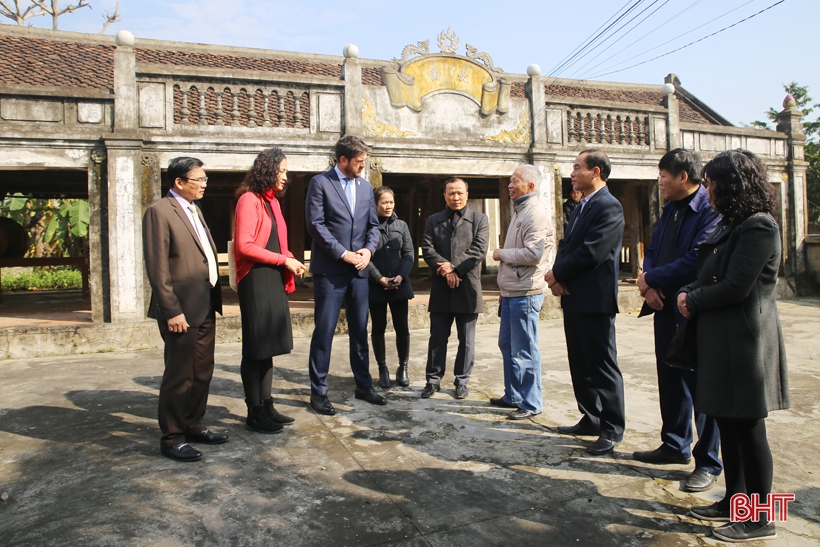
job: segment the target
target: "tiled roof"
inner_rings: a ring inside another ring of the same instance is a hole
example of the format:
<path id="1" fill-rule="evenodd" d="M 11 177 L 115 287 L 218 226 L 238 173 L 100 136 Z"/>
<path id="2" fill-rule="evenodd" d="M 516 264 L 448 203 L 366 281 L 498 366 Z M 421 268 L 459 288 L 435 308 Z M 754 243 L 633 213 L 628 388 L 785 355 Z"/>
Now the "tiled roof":
<path id="1" fill-rule="evenodd" d="M 8 84 L 56 87 L 68 87 L 109 90 L 113 88 L 113 45 L 90 44 L 34 38 L 0 35 L 0 83 Z"/>
<path id="2" fill-rule="evenodd" d="M 619 88 L 605 88 L 557 85 L 547 84 L 544 91 L 548 95 L 573 98 L 579 98 L 656 106 L 663 106 L 663 93 L 659 91 L 652 91 L 634 90 Z M 710 124 L 714 123 L 701 114 L 685 97 L 678 95 L 679 111 L 679 117 L 680 121 L 691 123 Z"/>
<path id="3" fill-rule="evenodd" d="M 364 85 L 379 86 L 383 85 L 381 77 L 379 68 L 367 67 L 362 67 L 362 81 Z"/>
<path id="4" fill-rule="evenodd" d="M 333 77 L 337 78 L 341 77 L 341 65 L 334 63 L 323 63 L 277 58 L 244 57 L 193 52 L 135 48 L 137 63 L 161 64 L 207 68 L 248 70 L 295 74 L 304 74 Z"/>

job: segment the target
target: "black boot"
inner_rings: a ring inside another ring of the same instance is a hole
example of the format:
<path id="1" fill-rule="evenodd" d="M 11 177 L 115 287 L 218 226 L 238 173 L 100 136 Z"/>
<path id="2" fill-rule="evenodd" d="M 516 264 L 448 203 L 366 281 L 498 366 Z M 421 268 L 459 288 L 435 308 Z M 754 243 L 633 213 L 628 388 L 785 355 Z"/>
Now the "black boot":
<path id="1" fill-rule="evenodd" d="M 276 423 L 285 425 L 293 423 L 295 421 L 294 418 L 284 415 L 280 413 L 275 409 L 274 404 L 272 398 L 267 399 L 262 400 L 266 416 L 271 420 Z"/>
<path id="2" fill-rule="evenodd" d="M 385 340 L 383 335 L 379 336 L 374 335 L 370 337 L 374 355 L 378 365 L 379 373 L 379 384 L 384 388 L 390 388 L 390 376 L 389 371 L 385 363 Z"/>
<path id="3" fill-rule="evenodd" d="M 278 433 L 284 428 L 282 424 L 274 422 L 266 415 L 264 405 L 260 404 L 251 406 L 250 402 L 246 401 L 248 412 L 245 429 L 249 431 L 254 431 L 267 434 L 272 433 Z"/>
<path id="4" fill-rule="evenodd" d="M 396 381 L 399 386 L 406 387 L 410 384 L 408 373 L 408 368 L 410 344 L 410 336 L 401 336 L 397 335 L 396 343 L 399 359 L 399 366 L 396 373 Z"/>

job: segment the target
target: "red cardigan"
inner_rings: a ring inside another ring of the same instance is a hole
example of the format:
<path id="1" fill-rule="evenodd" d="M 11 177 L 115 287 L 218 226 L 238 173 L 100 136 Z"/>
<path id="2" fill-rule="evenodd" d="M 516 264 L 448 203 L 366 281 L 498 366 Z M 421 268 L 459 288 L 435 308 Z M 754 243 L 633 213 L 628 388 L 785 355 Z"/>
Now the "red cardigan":
<path id="1" fill-rule="evenodd" d="M 236 279 L 237 285 L 256 263 L 272 264 L 278 266 L 283 266 L 288 258 L 294 256 L 288 249 L 287 229 L 278 200 L 272 196 L 269 200 L 276 222 L 281 254 L 269 251 L 265 248 L 268 243 L 272 225 L 270 217 L 264 204 L 263 198 L 252 192 L 247 192 L 238 199 L 235 214 L 234 255 L 236 266 Z M 285 289 L 287 293 L 295 292 L 295 280 L 293 274 L 285 268 Z"/>

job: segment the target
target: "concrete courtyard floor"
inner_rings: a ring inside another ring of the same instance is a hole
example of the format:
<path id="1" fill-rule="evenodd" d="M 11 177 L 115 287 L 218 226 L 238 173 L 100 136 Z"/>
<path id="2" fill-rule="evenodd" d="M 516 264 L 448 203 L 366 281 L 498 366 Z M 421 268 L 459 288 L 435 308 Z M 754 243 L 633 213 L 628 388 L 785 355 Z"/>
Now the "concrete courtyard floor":
<path id="1" fill-rule="evenodd" d="M 203 461 L 184 464 L 159 456 L 156 417 L 157 391 L 163 367 L 161 350 L 5 361 L 0 367 L 0 545 L 158 545 L 396 546 L 717 545 L 710 533 L 712 525 L 687 516 L 688 507 L 722 498 L 723 482 L 707 493 L 694 495 L 679 489 L 691 466 L 650 466 L 631 459 L 631 451 L 655 448 L 660 442 L 651 320 L 624 313 L 617 318 L 619 358 L 626 385 L 627 430 L 624 441 L 611 456 L 592 457 L 583 450 L 593 439 L 559 435 L 555 426 L 577 421 L 560 319 L 540 322 L 545 411 L 531 421 L 505 421 L 507 411 L 489 406 L 487 398 L 502 394 L 502 372 L 496 343 L 497 325 L 479 326 L 477 360 L 467 400 L 456 400 L 447 375 L 442 391 L 429 400 L 418 399 L 424 380 L 427 333 L 412 332 L 411 388 L 390 388 L 387 407 L 376 407 L 353 398 L 353 383 L 347 360 L 347 336 L 335 340 L 329 396 L 339 412 L 335 417 L 317 416 L 305 406 L 310 395 L 307 368 L 308 339 L 297 339 L 293 354 L 275 359 L 275 399 L 279 408 L 297 421 L 277 436 L 249 433 L 241 426 L 245 411 L 239 372 L 240 344 L 217 345 L 217 363 L 206 419 L 212 429 L 232 435 L 228 444 L 203 447 Z M 789 356 L 792 409 L 773 413 L 767 422 L 775 463 L 774 492 L 795 492 L 787 522 L 778 524 L 778 539 L 766 545 L 817 545 L 820 541 L 820 399 L 820 300 L 783 300 L 779 305 Z"/>

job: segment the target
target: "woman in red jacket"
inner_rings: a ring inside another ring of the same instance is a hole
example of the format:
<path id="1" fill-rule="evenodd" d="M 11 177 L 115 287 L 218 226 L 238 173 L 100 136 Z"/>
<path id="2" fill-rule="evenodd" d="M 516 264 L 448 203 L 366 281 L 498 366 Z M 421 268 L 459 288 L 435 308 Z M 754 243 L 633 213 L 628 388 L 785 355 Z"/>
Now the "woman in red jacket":
<path id="1" fill-rule="evenodd" d="M 293 423 L 293 419 L 281 414 L 274 408 L 271 393 L 273 357 L 291 352 L 293 347 L 292 328 L 287 293 L 295 291 L 295 277 L 302 277 L 306 268 L 288 250 L 287 229 L 277 197 L 283 194 L 287 185 L 287 159 L 279 148 L 271 148 L 260 153 L 237 192 L 238 198 L 235 215 L 234 249 L 237 285 L 242 323 L 242 351 L 241 374 L 248 412 L 246 429 L 263 433 L 275 433 L 281 431 L 283 424 Z"/>

